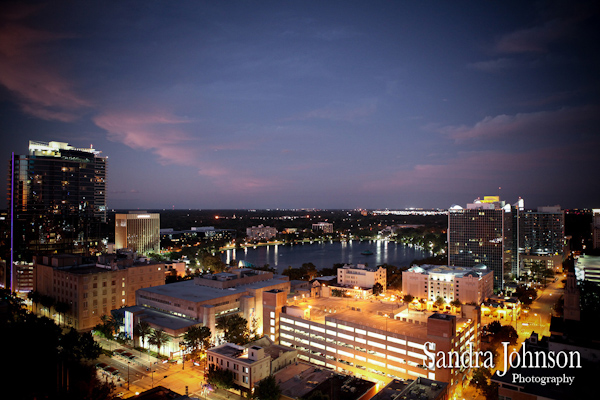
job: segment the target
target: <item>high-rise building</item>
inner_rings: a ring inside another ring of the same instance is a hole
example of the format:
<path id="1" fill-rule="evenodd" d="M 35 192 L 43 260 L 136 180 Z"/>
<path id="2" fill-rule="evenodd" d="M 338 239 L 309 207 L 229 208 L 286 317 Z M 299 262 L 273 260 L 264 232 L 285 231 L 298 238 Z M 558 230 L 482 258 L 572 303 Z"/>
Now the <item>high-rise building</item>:
<path id="1" fill-rule="evenodd" d="M 593 209 L 592 236 L 593 234 L 593 248 L 596 249 L 600 249 L 600 209 Z"/>
<path id="2" fill-rule="evenodd" d="M 29 141 L 29 155 L 12 155 L 9 165 L 8 184 L 8 205 L 11 228 L 12 248 L 12 261 L 30 261 L 35 253 L 65 253 L 90 254 L 103 246 L 102 223 L 106 222 L 106 157 L 100 157 L 101 152 L 91 148 L 76 148 L 62 142 L 49 142 Z"/>
<path id="3" fill-rule="evenodd" d="M 564 245 L 564 214 L 559 205 L 551 207 L 538 207 L 537 212 L 532 211 L 528 211 L 522 214 L 520 218 L 519 237 L 519 253 L 524 254 L 553 255 L 562 254 Z"/>
<path id="4" fill-rule="evenodd" d="M 514 248 L 513 231 L 515 223 L 511 206 L 506 204 L 497 196 L 487 196 L 482 200 L 476 200 L 472 203 L 468 204 L 466 209 L 456 205 L 449 208 L 448 237 L 448 266 L 473 267 L 480 264 L 486 265 L 494 273 L 494 290 L 503 290 L 504 272 L 512 272 L 514 268 L 513 258 L 517 253 Z"/>
<path id="5" fill-rule="evenodd" d="M 115 246 L 118 250 L 126 248 L 141 254 L 158 253 L 160 249 L 160 214 L 156 213 L 148 213 L 144 211 L 130 211 L 129 214 L 115 214 Z"/>
<path id="6" fill-rule="evenodd" d="M 559 205 L 555 206 L 543 207 L 538 207 L 537 211 L 527 211 L 520 213 L 518 224 L 518 254 L 519 262 L 518 269 L 519 275 L 530 271 L 532 266 L 537 263 L 542 264 L 544 268 L 548 268 L 559 272 L 564 254 L 565 227 L 564 220 L 564 214 Z"/>

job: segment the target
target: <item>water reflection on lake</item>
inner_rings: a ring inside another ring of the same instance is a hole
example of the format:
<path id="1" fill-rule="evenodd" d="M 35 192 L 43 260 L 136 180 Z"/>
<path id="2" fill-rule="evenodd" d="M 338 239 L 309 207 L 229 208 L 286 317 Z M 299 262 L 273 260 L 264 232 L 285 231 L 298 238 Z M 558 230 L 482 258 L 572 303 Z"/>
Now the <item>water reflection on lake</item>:
<path id="1" fill-rule="evenodd" d="M 361 264 L 368 263 L 369 267 L 386 263 L 397 266 L 408 266 L 412 260 L 431 256 L 430 252 L 393 242 L 382 240 L 376 241 L 360 241 L 313 243 L 314 244 L 278 245 L 263 246 L 251 248 L 228 250 L 222 253 L 222 258 L 227 264 L 233 260 L 244 260 L 257 266 L 268 264 L 281 272 L 289 266 L 299 267 L 304 263 L 312 262 L 318 269 L 331 267 L 336 263 Z M 360 254 L 371 251 L 372 255 Z"/>

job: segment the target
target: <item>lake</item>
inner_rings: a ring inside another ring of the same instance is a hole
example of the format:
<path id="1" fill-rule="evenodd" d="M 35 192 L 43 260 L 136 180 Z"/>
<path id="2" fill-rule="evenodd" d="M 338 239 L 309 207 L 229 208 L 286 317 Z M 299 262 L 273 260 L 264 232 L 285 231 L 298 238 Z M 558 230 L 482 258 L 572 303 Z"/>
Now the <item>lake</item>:
<path id="1" fill-rule="evenodd" d="M 380 240 L 376 241 L 363 241 L 333 242 L 297 244 L 292 246 L 277 245 L 263 246 L 253 248 L 226 250 L 221 256 L 224 262 L 228 263 L 232 260 L 243 260 L 260 267 L 267 263 L 280 273 L 289 266 L 297 268 L 303 264 L 311 262 L 316 265 L 317 269 L 330 268 L 336 263 L 359 264 L 367 264 L 372 267 L 386 263 L 397 266 L 408 266 L 412 260 L 431 256 L 430 252 L 394 242 Z M 364 255 L 360 253 L 370 251 L 373 255 Z"/>

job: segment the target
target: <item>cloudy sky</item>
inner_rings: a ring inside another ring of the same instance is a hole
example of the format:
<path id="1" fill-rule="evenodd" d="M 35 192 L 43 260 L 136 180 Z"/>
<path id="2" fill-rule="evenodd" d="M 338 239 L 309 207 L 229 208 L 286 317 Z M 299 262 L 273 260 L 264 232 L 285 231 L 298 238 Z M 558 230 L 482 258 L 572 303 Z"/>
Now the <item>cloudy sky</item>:
<path id="1" fill-rule="evenodd" d="M 422 1 L 178 1 L 100 2 L 58 1 L 3 4 L 0 8 L 0 159 L 9 161 L 11 151 L 25 155 L 29 140 L 64 141 L 80 148 L 92 145 L 108 158 L 108 207 L 113 208 L 370 208 L 441 207 L 470 202 L 478 196 L 499 194 L 510 203 L 523 196 L 527 207 L 559 204 L 565 207 L 600 207 L 600 98 L 599 7 L 594 2 Z"/>

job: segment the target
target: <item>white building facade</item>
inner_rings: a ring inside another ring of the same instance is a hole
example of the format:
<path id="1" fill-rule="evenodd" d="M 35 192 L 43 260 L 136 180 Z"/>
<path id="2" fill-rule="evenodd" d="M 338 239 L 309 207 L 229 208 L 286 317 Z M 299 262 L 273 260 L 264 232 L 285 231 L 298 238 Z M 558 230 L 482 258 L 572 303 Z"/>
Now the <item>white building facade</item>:
<path id="1" fill-rule="evenodd" d="M 416 297 L 434 301 L 439 297 L 443 298 L 447 303 L 457 299 L 463 303 L 472 303 L 479 304 L 489 297 L 493 295 L 493 272 L 483 265 L 471 268 L 461 267 L 451 267 L 435 265 L 423 265 L 421 266 L 414 266 L 402 273 L 402 287 L 404 294 L 409 294 Z"/>

